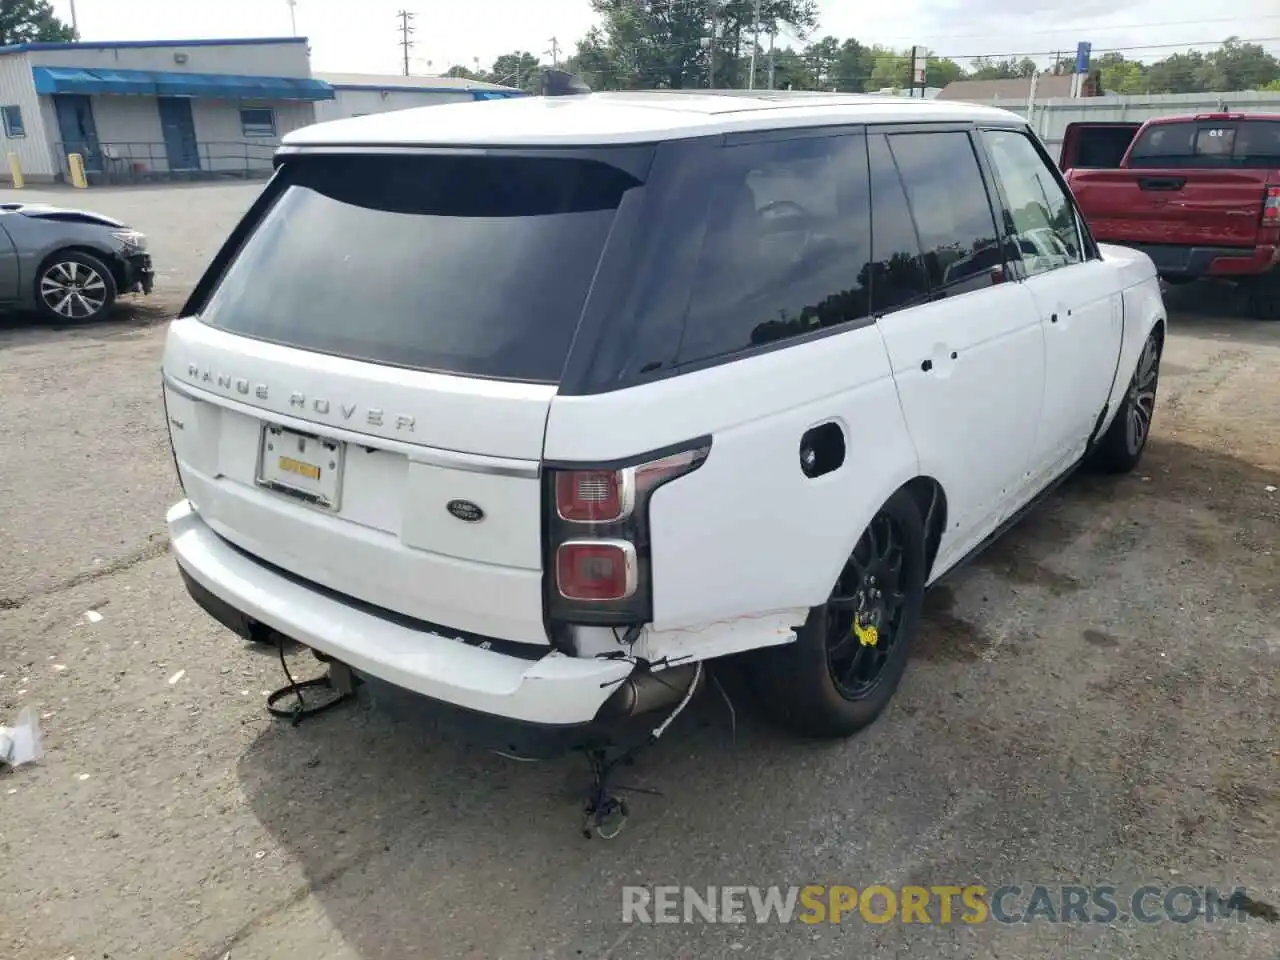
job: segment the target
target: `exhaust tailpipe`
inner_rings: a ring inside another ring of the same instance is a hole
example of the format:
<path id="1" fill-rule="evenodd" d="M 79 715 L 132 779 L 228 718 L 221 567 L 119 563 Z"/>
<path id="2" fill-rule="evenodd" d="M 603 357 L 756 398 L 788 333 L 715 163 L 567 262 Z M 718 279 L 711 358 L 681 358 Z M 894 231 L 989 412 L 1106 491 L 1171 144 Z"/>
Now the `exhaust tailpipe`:
<path id="1" fill-rule="evenodd" d="M 654 672 L 638 671 L 626 678 L 602 706 L 599 715 L 600 719 L 621 719 L 646 713 L 676 704 L 686 696 L 696 679 L 700 686 L 705 679 L 706 671 L 698 672 L 696 662 Z"/>

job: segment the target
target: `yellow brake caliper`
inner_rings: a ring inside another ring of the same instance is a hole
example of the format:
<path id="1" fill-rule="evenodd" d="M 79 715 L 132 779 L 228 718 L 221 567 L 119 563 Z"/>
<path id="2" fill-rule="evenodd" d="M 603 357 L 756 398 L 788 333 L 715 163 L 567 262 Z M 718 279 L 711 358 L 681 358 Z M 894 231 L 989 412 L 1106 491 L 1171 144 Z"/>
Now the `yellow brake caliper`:
<path id="1" fill-rule="evenodd" d="M 878 642 L 878 628 L 874 625 L 863 625 L 856 615 L 853 624 L 853 632 L 862 646 L 875 646 Z"/>

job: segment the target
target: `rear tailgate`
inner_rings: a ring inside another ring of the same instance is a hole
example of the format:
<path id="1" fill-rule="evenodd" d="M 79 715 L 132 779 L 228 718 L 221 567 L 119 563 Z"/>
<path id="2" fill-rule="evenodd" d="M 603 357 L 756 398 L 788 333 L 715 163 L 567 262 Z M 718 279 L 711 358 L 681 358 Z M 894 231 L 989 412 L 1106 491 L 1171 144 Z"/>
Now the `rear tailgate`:
<path id="1" fill-rule="evenodd" d="M 474 151 L 458 154 L 303 157 L 287 161 L 239 246 L 203 301 L 198 288 L 190 316 L 172 323 L 164 356 L 165 398 L 174 450 L 185 493 L 205 525 L 241 550 L 299 580 L 445 631 L 543 645 L 541 460 L 547 413 L 623 194 L 639 183 L 634 175 L 595 158 L 479 156 Z"/>
<path id="2" fill-rule="evenodd" d="M 1201 170 L 1182 168 L 1150 168 L 1138 170 L 1073 170 L 1069 184 L 1095 236 L 1104 242 L 1252 248 L 1256 243 L 1268 178 L 1264 170 Z"/>

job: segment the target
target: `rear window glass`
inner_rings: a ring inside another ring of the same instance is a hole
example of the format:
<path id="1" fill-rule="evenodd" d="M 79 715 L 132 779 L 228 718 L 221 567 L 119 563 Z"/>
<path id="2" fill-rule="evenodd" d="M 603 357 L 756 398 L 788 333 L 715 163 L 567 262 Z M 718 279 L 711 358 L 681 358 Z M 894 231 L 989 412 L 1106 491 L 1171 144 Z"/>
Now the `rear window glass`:
<path id="1" fill-rule="evenodd" d="M 630 174 L 597 159 L 434 155 L 428 156 L 299 158 L 282 171 L 286 186 L 243 246 L 202 313 L 202 319 L 215 327 L 281 344 L 368 361 L 464 375 L 543 382 L 558 381 L 617 208 L 625 191 L 639 184 Z"/>
<path id="2" fill-rule="evenodd" d="M 1174 167 L 1226 167 L 1263 169 L 1280 167 L 1280 121 L 1242 120 L 1238 121 L 1193 121 L 1157 124 L 1149 127 L 1138 136 L 1131 151 L 1129 166 L 1139 168 Z"/>

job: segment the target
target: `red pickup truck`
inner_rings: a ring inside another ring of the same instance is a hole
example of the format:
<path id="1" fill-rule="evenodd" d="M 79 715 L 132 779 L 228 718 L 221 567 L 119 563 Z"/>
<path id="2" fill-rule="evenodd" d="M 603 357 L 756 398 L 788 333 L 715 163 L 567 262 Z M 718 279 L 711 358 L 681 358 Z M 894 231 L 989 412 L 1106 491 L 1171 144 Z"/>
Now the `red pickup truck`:
<path id="1" fill-rule="evenodd" d="M 1249 293 L 1250 313 L 1261 319 L 1280 319 L 1280 115 L 1221 113 L 1152 119 L 1144 123 L 1071 123 L 1064 137 L 1060 165 L 1096 240 L 1138 249 L 1150 256 L 1164 281 L 1176 283 L 1211 277 L 1236 281 Z"/>

